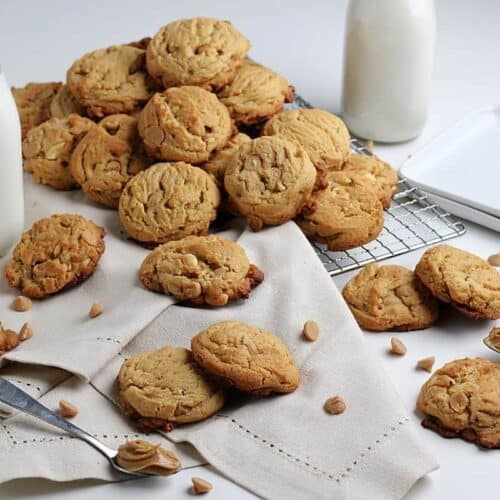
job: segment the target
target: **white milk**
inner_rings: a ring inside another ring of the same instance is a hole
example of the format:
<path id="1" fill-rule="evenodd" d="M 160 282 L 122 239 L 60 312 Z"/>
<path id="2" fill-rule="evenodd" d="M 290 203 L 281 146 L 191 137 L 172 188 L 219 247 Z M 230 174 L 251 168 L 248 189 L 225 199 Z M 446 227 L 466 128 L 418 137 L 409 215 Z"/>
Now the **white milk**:
<path id="1" fill-rule="evenodd" d="M 428 103 L 433 69 L 436 26 L 434 0 L 351 0 L 348 11 L 345 37 L 342 109 L 343 117 L 352 133 L 363 138 L 386 142 L 398 142 L 416 137 L 422 130 L 427 117 Z"/>
<path id="2" fill-rule="evenodd" d="M 24 215 L 23 176 L 21 144 L 21 132 L 19 118 L 14 100 L 6 80 L 0 68 L 0 256 L 4 256 L 19 238 L 23 229 Z"/>

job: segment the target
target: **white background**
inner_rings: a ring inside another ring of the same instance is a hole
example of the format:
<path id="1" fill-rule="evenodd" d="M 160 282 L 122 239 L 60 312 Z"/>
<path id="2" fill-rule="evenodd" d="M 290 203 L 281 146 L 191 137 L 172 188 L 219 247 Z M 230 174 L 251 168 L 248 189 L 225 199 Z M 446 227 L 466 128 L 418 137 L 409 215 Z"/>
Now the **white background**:
<path id="1" fill-rule="evenodd" d="M 207 15 L 229 19 L 252 40 L 252 57 L 284 74 L 309 101 L 336 113 L 339 106 L 343 33 L 347 1 L 265 0 L 242 1 L 220 0 L 214 2 L 192 1 L 103 0 L 71 1 L 1 0 L 0 5 L 0 62 L 11 84 L 22 85 L 30 81 L 64 80 L 66 70 L 77 57 L 90 50 L 151 35 L 163 24 L 180 17 Z M 377 153 L 399 167 L 402 161 L 442 130 L 469 112 L 480 107 L 500 104 L 500 2 L 484 0 L 437 0 L 438 29 L 437 56 L 430 117 L 424 133 L 415 141 L 395 146 L 376 146 Z M 399 334 L 409 348 L 406 357 L 395 359 L 386 353 L 391 334 L 365 334 L 366 342 L 380 358 L 416 423 L 420 421 L 414 410 L 416 395 L 427 374 L 413 370 L 416 359 L 435 354 L 438 366 L 449 360 L 465 356 L 484 356 L 495 361 L 495 355 L 486 351 L 480 341 L 492 324 L 466 320 L 446 311 L 437 327 L 421 332 Z M 500 498 L 499 450 L 485 451 L 460 440 L 446 440 L 423 428 L 421 434 L 441 463 L 441 469 L 418 482 L 407 497 L 413 499 L 442 499 Z M 191 475 L 200 475 L 215 484 L 210 498 L 255 498 L 250 494 L 206 467 L 184 471 L 168 480 L 149 480 L 105 485 L 87 481 L 61 485 L 38 480 L 18 481 L 0 487 L 0 498 L 19 498 L 31 495 L 38 498 L 171 498 L 192 498 L 188 491 Z M 467 223 L 468 234 L 453 243 L 483 256 L 500 251 L 500 235 Z M 421 252 L 415 252 L 392 260 L 413 268 Z M 351 275 L 344 275 L 334 280 L 341 287 Z M 474 176 L 474 164 L 469 174 Z"/>

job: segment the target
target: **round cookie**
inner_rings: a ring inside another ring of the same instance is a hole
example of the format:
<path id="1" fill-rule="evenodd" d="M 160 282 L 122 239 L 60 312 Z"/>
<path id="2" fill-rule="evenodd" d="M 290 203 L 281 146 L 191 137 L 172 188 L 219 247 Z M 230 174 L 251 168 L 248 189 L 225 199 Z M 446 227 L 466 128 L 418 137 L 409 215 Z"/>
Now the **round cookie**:
<path id="1" fill-rule="evenodd" d="M 285 102 L 292 102 L 294 97 L 294 90 L 285 78 L 271 70 L 259 64 L 246 60 L 237 73 L 233 81 L 218 94 L 219 99 L 227 106 L 234 121 L 239 125 L 250 125 L 260 122 L 269 118 L 282 110 Z"/>
<path id="2" fill-rule="evenodd" d="M 423 426 L 434 430 L 446 438 L 459 437 L 487 448 L 500 448 L 500 365 L 482 358 L 453 360 L 434 372 L 423 386 L 417 401 L 417 408 L 426 415 L 422 422 Z"/>
<path id="3" fill-rule="evenodd" d="M 366 266 L 352 279 L 347 283 L 342 292 L 343 296 L 359 325 L 365 329 L 375 331 L 407 331 L 428 328 L 437 321 L 439 314 L 438 304 L 436 300 L 413 272 L 401 266 L 395 265 L 378 266 L 375 262 Z"/>
<path id="4" fill-rule="evenodd" d="M 173 423 L 181 424 L 200 421 L 216 413 L 225 403 L 226 391 L 201 370 L 194 360 L 189 350 L 179 347 L 168 347 L 142 353 L 132 357 L 123 363 L 118 375 L 118 384 L 119 388 L 118 401 L 128 416 L 136 420 L 140 429 L 146 431 L 157 429 L 171 430 Z"/>
<path id="5" fill-rule="evenodd" d="M 92 200 L 112 208 L 117 208 L 121 193 L 127 182 L 135 175 L 149 166 L 153 162 L 145 152 L 139 137 L 137 129 L 137 119 L 127 115 L 120 114 L 116 115 L 110 115 L 101 120 L 98 125 L 93 127 L 79 143 L 72 154 L 70 165 L 72 175 L 81 186 L 85 194 Z"/>
<path id="6" fill-rule="evenodd" d="M 341 251 L 357 247 L 370 242 L 378 236 L 383 227 L 384 215 L 383 208 L 373 189 L 362 180 L 353 175 L 346 172 L 339 172 L 331 171 L 326 174 L 327 187 L 313 193 L 308 206 L 296 220 L 303 232 L 313 241 L 326 244 L 330 251 Z"/>
<path id="7" fill-rule="evenodd" d="M 212 152 L 223 147 L 227 142 L 233 133 L 233 125 L 227 108 L 219 101 L 215 95 L 201 88 L 192 86 L 181 87 L 168 89 L 162 93 L 156 93 L 147 104 L 139 116 L 139 133 L 148 151 L 158 159 L 169 161 L 183 161 L 195 164 L 206 162 L 209 158 Z"/>
<path id="8" fill-rule="evenodd" d="M 84 107 L 71 95 L 66 85 L 62 85 L 50 103 L 50 112 L 52 117 L 64 119 L 73 113 L 81 116 L 85 116 L 86 112 Z"/>
<path id="9" fill-rule="evenodd" d="M 250 263 L 243 248 L 233 241 L 224 239 L 214 235 L 208 236 L 189 236 L 179 241 L 174 241 L 163 244 L 152 251 L 143 262 L 140 268 L 139 275 L 141 281 L 147 288 L 154 291 L 172 295 L 180 301 L 189 301 L 195 304 L 207 304 L 213 306 L 224 306 L 230 301 L 248 297 L 252 288 L 258 285 L 264 278 L 263 274 L 258 267 Z"/>
<path id="10" fill-rule="evenodd" d="M 199 168 L 181 162 L 177 163 L 159 163 L 139 173 L 128 182 L 120 197 L 119 204 L 119 214 L 122 225 L 131 237 L 139 241 L 150 244 L 156 244 L 179 239 L 191 235 L 202 235 L 207 233 L 211 221 L 215 219 L 217 208 L 220 203 L 220 193 L 215 183 L 208 174 Z"/>
<path id="11" fill-rule="evenodd" d="M 7 280 L 12 287 L 17 288 L 26 296 L 40 299 L 86 279 L 92 274 L 105 248 L 104 238 L 105 232 L 103 228 L 79 215 L 69 214 L 56 214 L 38 221 L 33 224 L 32 228 L 22 234 L 20 242 L 16 245 L 13 251 L 13 258 L 9 261 L 4 270 Z"/>
<path id="12" fill-rule="evenodd" d="M 426 251 L 422 256 L 416 267 L 415 271 L 424 284 L 428 287 L 432 294 L 445 303 L 449 303 L 464 315 L 474 319 L 500 319 L 500 275 L 496 269 L 478 256 L 463 250 L 447 245 L 440 245 Z"/>
<path id="13" fill-rule="evenodd" d="M 331 169 L 340 170 L 350 151 L 350 138 L 348 130 L 343 121 L 338 117 L 322 109 L 306 109 L 302 108 L 282 112 L 276 115 L 265 124 L 262 133 L 264 135 L 280 135 L 301 145 L 306 151 L 317 170 L 321 172 Z"/>
<path id="14" fill-rule="evenodd" d="M 89 115 L 98 118 L 111 114 L 130 113 L 140 109 L 151 96 L 154 90 L 154 85 L 146 71 L 145 64 L 145 50 L 127 45 L 120 45 L 97 50 L 86 54 L 73 63 L 67 74 L 67 86 L 69 91 L 86 110 Z"/>
<path id="15" fill-rule="evenodd" d="M 398 178 L 397 172 L 387 163 L 373 155 L 351 153 L 342 166 L 342 170 L 360 177 L 373 186 L 376 192 L 378 197 L 384 208 L 388 208 L 395 193 L 397 188 Z"/>
<path id="16" fill-rule="evenodd" d="M 48 185 L 59 190 L 70 190 L 79 188 L 79 184 L 75 180 L 70 171 L 70 161 L 72 153 L 81 139 L 94 125 L 93 121 L 75 114 L 71 114 L 66 118 L 52 118 L 30 130 L 23 141 L 22 146 L 24 160 L 24 167 L 28 172 L 32 172 L 34 180 L 41 184 Z"/>
<path id="17" fill-rule="evenodd" d="M 223 380 L 240 390 L 266 396 L 272 393 L 287 393 L 292 392 L 299 386 L 300 380 L 299 371 L 286 345 L 278 338 L 265 329 L 254 327 L 235 321 L 225 321 L 214 324 L 197 334 L 191 341 L 191 347 L 194 358 L 204 370 Z"/>
<path id="18" fill-rule="evenodd" d="M 291 219 L 300 212 L 311 195 L 316 179 L 316 171 L 304 150 L 300 146 L 281 137 L 263 137 L 241 144 L 226 171 L 224 179 L 224 186 L 230 198 L 229 202 L 232 210 L 246 217 L 252 229 L 259 230 L 263 224 L 270 225 L 279 225 Z"/>
<path id="19" fill-rule="evenodd" d="M 148 72 L 155 78 L 161 81 L 165 88 L 176 86 L 191 85 L 200 86 L 208 90 L 217 90 L 232 81 L 238 69 L 242 64 L 250 48 L 250 42 L 228 21 L 199 17 L 195 18 L 177 20 L 161 28 L 148 45 L 147 52 L 147 64 Z"/>
<path id="20" fill-rule="evenodd" d="M 53 99 L 63 84 L 59 82 L 50 82 L 46 83 L 29 83 L 24 87 L 20 88 L 12 87 L 11 89 L 20 118 L 22 134 L 23 140 L 29 131 L 34 127 L 42 123 L 51 117 L 50 106 Z"/>

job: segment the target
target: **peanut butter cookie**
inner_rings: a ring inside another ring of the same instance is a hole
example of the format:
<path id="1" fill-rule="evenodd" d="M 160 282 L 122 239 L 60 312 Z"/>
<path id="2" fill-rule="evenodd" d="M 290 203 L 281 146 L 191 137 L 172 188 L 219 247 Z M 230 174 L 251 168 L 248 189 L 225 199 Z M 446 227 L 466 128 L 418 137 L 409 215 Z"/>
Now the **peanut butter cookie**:
<path id="1" fill-rule="evenodd" d="M 294 90 L 285 78 L 271 70 L 259 64 L 247 60 L 238 71 L 233 81 L 218 94 L 219 98 L 228 108 L 232 117 L 236 124 L 251 125 L 266 120 L 282 110 L 285 102 L 292 102 L 294 97 Z"/>
<path id="2" fill-rule="evenodd" d="M 378 197 L 384 208 L 388 208 L 395 193 L 397 188 L 398 178 L 397 172 L 387 163 L 373 155 L 359 154 L 351 153 L 342 166 L 342 170 L 360 177 L 372 185 L 376 192 Z"/>
<path id="3" fill-rule="evenodd" d="M 23 233 L 20 241 L 13 250 L 13 257 L 5 268 L 5 275 L 10 285 L 22 291 L 23 295 L 34 298 L 43 298 L 48 295 L 53 294 L 88 278 L 93 272 L 105 248 L 104 238 L 105 232 L 103 228 L 78 215 L 68 214 L 58 214 L 35 222 L 31 229 Z"/>
<path id="4" fill-rule="evenodd" d="M 474 319 L 500 319 L 500 275 L 496 269 L 478 256 L 463 250 L 447 245 L 440 245 L 426 251 L 421 258 L 416 267 L 415 271 L 424 284 L 428 287 L 432 294 L 442 301 L 450 304 L 464 315 Z"/>
<path id="5" fill-rule="evenodd" d="M 500 448 L 500 365 L 481 358 L 466 359 L 452 361 L 436 371 L 422 387 L 417 403 L 418 409 L 426 415 L 421 425 L 436 431 L 444 437 L 459 437 L 487 448 Z"/>
<path id="6" fill-rule="evenodd" d="M 240 390 L 266 396 L 274 392 L 279 393 L 287 393 L 292 392 L 299 386 L 300 380 L 299 371 L 288 349 L 284 343 L 265 329 L 254 327 L 235 321 L 224 321 L 213 325 L 197 334 L 191 341 L 191 347 L 194 359 L 198 362 L 203 369 Z"/>
<path id="7" fill-rule="evenodd" d="M 66 190 L 77 189 L 79 185 L 72 176 L 69 166 L 72 153 L 81 139 L 94 125 L 93 121 L 75 114 L 71 114 L 66 118 L 52 118 L 30 130 L 23 142 L 22 147 L 25 169 L 33 174 L 33 178 L 37 183 L 48 185 L 59 190 Z"/>
<path id="8" fill-rule="evenodd" d="M 346 172 L 339 172 L 331 171 L 326 174 L 327 185 L 325 189 L 314 192 L 307 207 L 297 219 L 297 223 L 303 231 L 311 240 L 326 244 L 330 251 L 341 251 L 357 247 L 371 241 L 377 237 L 383 228 L 384 212 L 375 192 L 364 180 Z"/>
<path id="9" fill-rule="evenodd" d="M 376 262 L 366 266 L 352 279 L 344 287 L 342 294 L 357 321 L 362 328 L 374 331 L 403 331 L 423 329 L 429 327 L 437 321 L 439 313 L 438 303 L 414 273 L 406 268 L 396 265 L 379 266 Z"/>
<path id="10" fill-rule="evenodd" d="M 26 137 L 27 133 L 34 127 L 42 123 L 51 117 L 50 106 L 53 99 L 63 84 L 59 82 L 50 82 L 48 83 L 29 83 L 24 87 L 20 88 L 12 87 L 11 90 L 16 103 L 17 108 L 20 118 L 22 134 L 22 138 Z"/>
<path id="11" fill-rule="evenodd" d="M 71 95 L 66 85 L 62 85 L 52 100 L 50 106 L 50 112 L 52 117 L 64 119 L 73 113 L 84 117 L 86 114 L 85 108 Z"/>
<path id="12" fill-rule="evenodd" d="M 277 114 L 266 123 L 262 131 L 263 135 L 280 135 L 301 145 L 306 151 L 317 170 L 321 172 L 332 169 L 338 171 L 349 154 L 350 144 L 350 137 L 346 126 L 340 118 L 322 109 L 295 109 Z"/>
<path id="13" fill-rule="evenodd" d="M 139 173 L 128 182 L 120 197 L 119 204 L 119 215 L 123 226 L 132 238 L 145 243 L 156 244 L 179 239 L 191 235 L 202 235 L 207 233 L 210 222 L 215 219 L 217 207 L 220 203 L 220 193 L 215 183 L 208 174 L 199 168 L 180 162 L 178 163 L 159 163 Z"/>
<path id="14" fill-rule="evenodd" d="M 306 153 L 300 146 L 281 137 L 263 137 L 241 144 L 226 171 L 224 181 L 225 188 L 230 198 L 231 209 L 246 217 L 251 227 L 255 230 L 259 230 L 263 224 L 270 225 L 279 225 L 291 219 L 301 211 L 311 194 L 316 180 L 316 172 Z"/>
<path id="15" fill-rule="evenodd" d="M 189 301 L 196 304 L 207 304 L 213 306 L 224 306 L 230 301 L 248 297 L 252 288 L 258 285 L 263 279 L 263 273 L 254 265 L 250 263 L 243 248 L 233 241 L 224 239 L 214 235 L 208 236 L 189 236 L 179 241 L 168 242 L 158 247 L 149 254 L 141 265 L 139 276 L 143 284 L 149 289 L 154 291 L 172 295 L 180 301 Z"/>
<path id="16" fill-rule="evenodd" d="M 87 111 L 90 116 L 99 118 L 109 114 L 130 113 L 136 111 L 141 108 L 151 96 L 154 90 L 154 85 L 145 68 L 145 50 L 127 45 L 120 45 L 97 50 L 86 54 L 76 61 L 67 72 L 67 82 L 68 90 Z"/>
<path id="17" fill-rule="evenodd" d="M 250 42 L 228 21 L 200 17 L 189 19 L 181 19 L 162 27 L 149 44 L 147 50 L 147 67 L 150 74 L 155 78 L 161 81 L 165 87 L 188 85 L 200 86 L 208 90 L 217 90 L 232 81 L 238 69 L 242 64 L 250 48 Z"/>
<path id="18" fill-rule="evenodd" d="M 72 175 L 81 186 L 85 194 L 92 200 L 112 208 L 117 208 L 121 193 L 127 182 L 135 175 L 150 165 L 153 161 L 146 153 L 140 140 L 137 129 L 137 119 L 127 115 L 119 114 L 108 116 L 100 121 L 98 126 L 94 126 L 76 147 L 71 158 L 70 166 Z"/>
<path id="19" fill-rule="evenodd" d="M 194 360 L 190 351 L 180 347 L 176 348 L 168 346 L 157 350 L 142 353 L 132 357 L 123 363 L 118 375 L 119 396 L 118 401 L 127 415 L 137 421 L 139 428 L 144 431 L 156 429 L 171 430 L 173 424 L 179 424 L 195 422 L 205 419 L 217 412 L 225 403 L 226 391 L 200 369 Z"/>
<path id="20" fill-rule="evenodd" d="M 171 88 L 162 93 L 156 93 L 147 104 L 139 116 L 139 132 L 148 151 L 156 158 L 169 161 L 183 161 L 195 164 L 206 162 L 209 158 L 212 152 L 223 147 L 227 143 L 233 132 L 233 125 L 227 108 L 219 101 L 215 95 L 201 88 L 192 86 Z"/>

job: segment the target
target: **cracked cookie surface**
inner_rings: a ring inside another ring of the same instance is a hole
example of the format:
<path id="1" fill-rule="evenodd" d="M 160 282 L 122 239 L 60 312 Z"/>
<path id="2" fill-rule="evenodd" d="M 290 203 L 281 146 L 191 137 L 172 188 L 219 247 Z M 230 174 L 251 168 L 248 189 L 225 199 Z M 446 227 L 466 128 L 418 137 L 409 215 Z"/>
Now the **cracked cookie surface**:
<path id="1" fill-rule="evenodd" d="M 207 304 L 213 306 L 224 306 L 230 301 L 248 297 L 252 288 L 258 285 L 264 278 L 263 273 L 254 265 L 250 263 L 243 248 L 233 241 L 221 238 L 215 235 L 208 236 L 190 236 L 178 241 L 168 242 L 156 248 L 148 255 L 142 264 L 139 273 L 140 280 L 147 288 L 154 291 L 172 295 L 180 301 L 189 301 L 196 304 Z"/>
<path id="2" fill-rule="evenodd" d="M 316 171 L 304 150 L 298 145 L 281 137 L 262 137 L 241 144 L 225 172 L 224 185 L 230 198 L 229 202 L 232 210 L 246 217 L 251 227 L 256 231 L 264 225 L 279 225 L 293 218 L 303 207 L 311 195 L 316 179 Z"/>
<path id="3" fill-rule="evenodd" d="M 478 256 L 463 250 L 447 245 L 440 245 L 426 251 L 422 256 L 416 267 L 415 271 L 422 281 L 437 298 L 444 302 L 449 303 L 461 313 L 474 319 L 500 319 L 500 275 L 496 269 Z"/>
<path id="4" fill-rule="evenodd" d="M 236 124 L 251 125 L 260 122 L 269 118 L 282 110 L 285 102 L 293 102 L 294 91 L 286 79 L 277 73 L 259 64 L 246 60 L 238 71 L 233 81 L 219 92 L 218 97 L 228 108 L 232 117 Z"/>
<path id="5" fill-rule="evenodd" d="M 341 251 L 359 246 L 369 242 L 376 238 L 383 228 L 384 213 L 383 208 L 374 190 L 364 180 L 346 172 L 331 171 L 326 174 L 327 188 L 313 192 L 308 206 L 296 220 L 297 224 L 310 239 L 317 242 L 326 244 L 331 251 Z"/>
<path id="6" fill-rule="evenodd" d="M 217 208 L 220 203 L 220 193 L 215 183 L 209 175 L 201 169 L 188 164 L 180 163 L 158 163 L 139 173 L 129 181 L 122 192 L 119 202 L 119 214 L 122 225 L 132 238 L 145 243 L 156 244 L 179 239 L 191 235 L 202 235 L 207 233 L 211 221 L 215 219 Z"/>
<path id="7" fill-rule="evenodd" d="M 30 130 L 22 144 L 25 170 L 32 173 L 34 180 L 38 183 L 50 186 L 59 190 L 70 190 L 79 188 L 79 184 L 75 180 L 70 169 L 70 161 L 72 153 L 81 139 L 94 125 L 93 121 L 75 114 L 71 114 L 66 118 L 52 118 Z"/>
<path id="8" fill-rule="evenodd" d="M 127 45 L 117 45 L 87 53 L 79 59 L 73 63 L 67 74 L 67 82 L 68 90 L 87 111 L 90 116 L 99 118 L 109 114 L 128 113 L 136 111 L 142 107 L 151 96 L 154 90 L 154 85 L 145 68 L 145 50 Z"/>
<path id="9" fill-rule="evenodd" d="M 192 86 L 186 86 L 168 89 L 161 93 L 157 93 L 153 96 L 139 115 L 139 132 L 148 151 L 158 159 L 169 161 L 183 161 L 195 164 L 202 163 L 208 160 L 212 152 L 223 147 L 227 142 L 233 133 L 233 125 L 227 108 L 218 100 L 217 96 L 201 88 Z"/>
<path id="10" fill-rule="evenodd" d="M 250 43 L 230 22 L 211 18 L 194 18 L 177 20 L 161 28 L 148 45 L 147 54 L 147 67 L 150 74 L 162 82 L 165 87 L 188 85 L 196 85 L 211 90 L 216 90 L 231 82 L 237 70 L 243 62 L 250 48 Z"/>
<path id="11" fill-rule="evenodd" d="M 422 422 L 423 426 L 434 430 L 445 437 L 459 437 L 487 448 L 500 448 L 500 365 L 482 358 L 452 360 L 434 373 L 423 386 L 417 401 L 417 408 L 426 415 Z"/>
<path id="12" fill-rule="evenodd" d="M 50 112 L 52 117 L 64 119 L 73 113 L 84 117 L 86 114 L 85 108 L 72 96 L 67 87 L 67 85 L 62 85 L 53 98 L 50 104 Z"/>
<path id="13" fill-rule="evenodd" d="M 216 413 L 225 403 L 226 391 L 199 368 L 189 350 L 179 347 L 167 347 L 138 354 L 124 362 L 118 374 L 119 395 L 118 400 L 127 415 L 137 421 L 140 428 L 144 430 L 161 429 L 168 429 L 172 423 L 188 423 L 202 420 Z"/>
<path id="14" fill-rule="evenodd" d="M 438 319 L 439 311 L 437 300 L 430 293 L 413 272 L 401 266 L 395 265 L 378 266 L 375 262 L 366 266 L 352 279 L 344 287 L 342 294 L 357 321 L 362 328 L 374 331 L 402 331 L 422 329 L 431 326 Z"/>
<path id="15" fill-rule="evenodd" d="M 279 393 L 287 393 L 292 392 L 299 386 L 300 380 L 299 371 L 286 345 L 278 338 L 263 328 L 253 327 L 237 321 L 225 321 L 212 325 L 195 336 L 191 342 L 191 348 L 195 359 L 203 369 L 225 381 L 240 390 L 246 391 L 265 396 L 274 392 Z"/>
<path id="16" fill-rule="evenodd" d="M 23 295 L 34 298 L 42 298 L 86 279 L 93 273 L 98 262 L 105 249 L 104 237 L 105 233 L 104 229 L 91 221 L 81 216 L 72 214 L 56 214 L 38 221 L 33 224 L 32 228 L 22 234 L 20 242 L 13 249 L 13 258 L 9 261 L 4 270 L 6 278 L 11 286 L 22 291 Z"/>
<path id="17" fill-rule="evenodd" d="M 98 125 L 93 127 L 78 144 L 72 155 L 70 165 L 71 173 L 86 195 L 92 200 L 112 208 L 117 208 L 121 193 L 129 180 L 138 173 L 148 167 L 153 161 L 146 153 L 140 140 L 137 129 L 137 119 L 127 115 L 119 114 L 117 115 L 110 115 L 100 121 Z"/>

